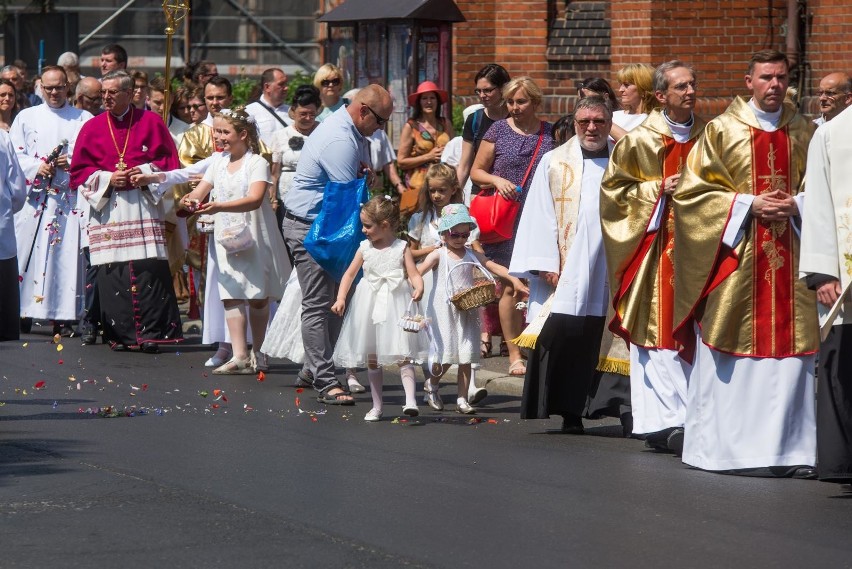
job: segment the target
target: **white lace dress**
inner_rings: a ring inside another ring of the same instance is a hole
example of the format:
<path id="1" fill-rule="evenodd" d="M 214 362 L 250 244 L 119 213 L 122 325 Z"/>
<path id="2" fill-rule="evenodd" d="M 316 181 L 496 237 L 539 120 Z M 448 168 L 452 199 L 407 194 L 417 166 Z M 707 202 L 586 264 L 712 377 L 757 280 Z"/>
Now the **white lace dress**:
<path id="1" fill-rule="evenodd" d="M 450 294 L 447 284 L 447 274 L 454 267 L 460 263 L 466 262 L 479 263 L 469 248 L 461 260 L 450 259 L 445 248 L 441 248 L 439 264 L 433 270 L 433 285 L 430 292 L 427 314 L 430 321 L 431 343 L 429 361 L 434 364 L 455 364 L 478 363 L 480 356 L 479 344 L 480 340 L 480 309 L 460 311 L 449 301 Z M 472 264 L 453 272 L 453 282 L 457 285 L 466 278 L 472 282 Z"/>
<path id="2" fill-rule="evenodd" d="M 219 271 L 218 288 L 221 299 L 280 299 L 283 293 L 283 284 L 289 276 L 290 266 L 285 247 L 269 202 L 265 198 L 258 209 L 243 213 L 221 212 L 215 214 L 214 248 Z M 227 172 L 229 155 L 220 156 L 205 173 L 204 180 L 213 184 L 212 200 L 226 202 L 245 197 L 251 184 L 257 181 L 269 181 L 269 168 L 265 159 L 259 155 L 247 153 L 239 170 L 233 173 Z M 255 245 L 238 253 L 228 253 L 217 240 L 219 229 L 241 222 L 247 224 Z"/>
<path id="3" fill-rule="evenodd" d="M 413 333 L 403 331 L 398 322 L 405 313 L 411 299 L 411 292 L 406 276 L 404 261 L 405 242 L 397 238 L 392 245 L 383 249 L 375 249 L 369 241 L 362 241 L 358 249 L 364 257 L 363 276 L 357 286 L 347 311 L 333 357 L 335 364 L 349 368 L 367 366 L 369 355 L 376 354 L 379 365 L 391 364 L 406 360 L 421 363 L 428 357 L 428 340 L 425 332 Z"/>
<path id="4" fill-rule="evenodd" d="M 277 199 L 282 200 L 284 196 L 292 185 L 302 148 L 307 137 L 298 131 L 292 124 L 275 132 L 272 139 L 272 162 L 281 164 L 281 171 L 277 191 Z"/>

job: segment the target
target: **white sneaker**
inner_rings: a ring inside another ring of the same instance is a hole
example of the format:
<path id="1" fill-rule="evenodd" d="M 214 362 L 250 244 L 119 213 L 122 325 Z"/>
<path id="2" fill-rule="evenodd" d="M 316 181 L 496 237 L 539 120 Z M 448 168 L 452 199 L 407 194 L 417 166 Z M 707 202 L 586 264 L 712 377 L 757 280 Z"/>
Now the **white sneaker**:
<path id="1" fill-rule="evenodd" d="M 373 408 L 365 415 L 364 420 L 368 422 L 376 422 L 380 421 L 383 415 L 383 411 Z"/>

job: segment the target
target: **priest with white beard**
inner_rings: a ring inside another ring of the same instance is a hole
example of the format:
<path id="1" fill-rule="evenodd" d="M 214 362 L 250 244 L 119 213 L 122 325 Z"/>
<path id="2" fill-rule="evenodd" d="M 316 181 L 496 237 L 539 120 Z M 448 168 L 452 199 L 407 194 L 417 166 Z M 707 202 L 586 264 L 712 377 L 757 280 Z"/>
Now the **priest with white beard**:
<path id="1" fill-rule="evenodd" d="M 563 145 L 544 155 L 536 170 L 519 224 L 509 271 L 512 275 L 530 280 L 529 318 L 532 322 L 516 341 L 521 346 L 534 348 L 528 362 L 521 409 L 522 419 L 542 419 L 554 414 L 563 416 L 562 433 L 583 434 L 582 415 L 597 363 L 609 296 L 607 281 L 607 268 L 602 240 L 599 209 L 601 179 L 607 166 L 611 149 L 608 138 L 612 123 L 611 111 L 603 98 L 595 96 L 582 99 L 576 105 L 574 116 L 576 135 Z"/>
<path id="2" fill-rule="evenodd" d="M 82 259 L 80 241 L 81 213 L 77 208 L 77 189 L 69 186 L 69 161 L 77 135 L 84 123 L 92 117 L 89 112 L 75 108 L 67 102 L 68 81 L 64 68 L 49 65 L 43 70 L 41 78 L 45 104 L 25 109 L 18 114 L 10 130 L 11 139 L 28 184 L 27 202 L 15 218 L 20 281 L 21 317 L 31 324 L 31 319 L 54 320 L 54 332 L 59 332 L 59 323 L 78 320 L 82 307 L 83 286 Z M 57 147 L 59 153 L 53 162 L 45 161 Z"/>

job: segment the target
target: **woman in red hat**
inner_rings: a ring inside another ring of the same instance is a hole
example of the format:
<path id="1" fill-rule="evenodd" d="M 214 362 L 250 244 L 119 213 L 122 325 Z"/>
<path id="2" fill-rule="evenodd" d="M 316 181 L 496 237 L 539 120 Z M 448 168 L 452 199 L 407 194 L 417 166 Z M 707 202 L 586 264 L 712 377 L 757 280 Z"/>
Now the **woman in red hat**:
<path id="1" fill-rule="evenodd" d="M 423 183 L 428 165 L 440 162 L 444 146 L 455 136 L 451 122 L 441 114 L 442 105 L 448 101 L 448 92 L 440 89 L 433 81 L 425 81 L 420 84 L 415 92 L 409 95 L 408 102 L 412 110 L 412 116 L 403 127 L 400 139 L 400 144 L 397 160 L 399 166 L 406 174 L 406 184 L 408 188 L 402 195 L 400 202 L 400 211 L 408 214 L 416 209 L 420 189 Z"/>

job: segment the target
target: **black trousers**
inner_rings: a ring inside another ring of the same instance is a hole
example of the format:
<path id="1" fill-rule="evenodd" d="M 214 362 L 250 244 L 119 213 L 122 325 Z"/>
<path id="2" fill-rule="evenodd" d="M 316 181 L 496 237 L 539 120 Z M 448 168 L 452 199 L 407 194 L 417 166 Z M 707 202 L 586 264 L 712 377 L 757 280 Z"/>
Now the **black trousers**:
<path id="1" fill-rule="evenodd" d="M 9 341 L 18 340 L 20 336 L 20 291 L 18 277 L 18 261 L 16 256 L 9 259 L 0 260 L 0 341 Z"/>
<path id="2" fill-rule="evenodd" d="M 536 347 L 528 360 L 521 409 L 521 419 L 537 419 L 548 418 L 550 414 L 582 416 L 599 357 L 600 344 L 605 323 L 605 317 L 581 317 L 554 313 L 549 316 L 537 341 Z"/>
<path id="3" fill-rule="evenodd" d="M 826 340 L 821 344 L 817 377 L 817 467 L 819 479 L 832 482 L 848 483 L 852 482 L 852 324 L 833 326 Z"/>

